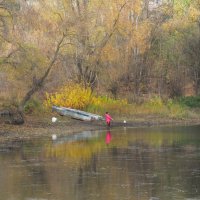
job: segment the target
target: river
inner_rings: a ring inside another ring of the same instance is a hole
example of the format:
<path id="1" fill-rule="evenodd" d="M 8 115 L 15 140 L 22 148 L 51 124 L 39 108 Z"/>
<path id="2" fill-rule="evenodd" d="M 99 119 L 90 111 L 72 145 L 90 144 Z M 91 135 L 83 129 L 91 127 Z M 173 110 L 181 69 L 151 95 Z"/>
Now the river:
<path id="1" fill-rule="evenodd" d="M 52 139 L 46 137 L 12 143 L 0 146 L 0 200 L 107 200 L 195 200 L 200 199 L 200 126 L 180 127 L 130 128 L 111 129 L 106 131 L 88 131 L 66 136 L 62 136 Z"/>

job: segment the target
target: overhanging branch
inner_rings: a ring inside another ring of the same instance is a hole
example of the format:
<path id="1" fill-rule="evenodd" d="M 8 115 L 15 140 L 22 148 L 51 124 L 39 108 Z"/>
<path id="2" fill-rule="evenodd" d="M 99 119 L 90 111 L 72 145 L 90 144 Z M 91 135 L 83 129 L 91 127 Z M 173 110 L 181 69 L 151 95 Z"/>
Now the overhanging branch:
<path id="1" fill-rule="evenodd" d="M 47 69 L 43 76 L 38 80 L 35 82 L 34 83 L 34 84 L 31 89 L 27 92 L 25 96 L 21 102 L 19 106 L 19 110 L 22 111 L 23 111 L 25 105 L 28 100 L 30 100 L 31 96 L 40 89 L 43 85 L 45 80 L 49 74 L 52 68 L 56 61 L 60 50 L 63 42 L 67 35 L 64 32 L 63 35 L 59 42 L 58 43 L 53 57 L 50 63 L 49 64 Z"/>

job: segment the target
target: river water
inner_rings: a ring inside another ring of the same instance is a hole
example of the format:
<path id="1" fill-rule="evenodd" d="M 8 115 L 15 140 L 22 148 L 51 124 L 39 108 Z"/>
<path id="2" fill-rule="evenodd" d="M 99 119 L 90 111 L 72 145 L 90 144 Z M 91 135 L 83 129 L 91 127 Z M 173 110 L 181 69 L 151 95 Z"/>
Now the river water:
<path id="1" fill-rule="evenodd" d="M 0 200 L 107 200 L 195 200 L 200 199 L 200 126 L 194 126 L 190 127 L 173 127 L 151 128 L 128 128 L 112 129 L 109 131 L 87 131 L 67 136 L 61 136 L 54 140 L 51 138 L 36 138 L 32 140 L 3 145 L 0 146 Z"/>

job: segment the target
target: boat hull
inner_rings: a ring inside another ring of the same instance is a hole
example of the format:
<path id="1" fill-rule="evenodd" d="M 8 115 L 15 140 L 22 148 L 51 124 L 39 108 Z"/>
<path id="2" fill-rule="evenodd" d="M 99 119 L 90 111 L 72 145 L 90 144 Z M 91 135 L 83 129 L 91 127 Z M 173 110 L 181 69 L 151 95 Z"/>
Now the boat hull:
<path id="1" fill-rule="evenodd" d="M 82 111 L 75 109 L 68 108 L 64 107 L 52 106 L 52 111 L 54 111 L 61 115 L 66 116 L 68 116 L 72 118 L 81 120 L 86 121 L 103 120 L 103 117 L 98 115 Z"/>

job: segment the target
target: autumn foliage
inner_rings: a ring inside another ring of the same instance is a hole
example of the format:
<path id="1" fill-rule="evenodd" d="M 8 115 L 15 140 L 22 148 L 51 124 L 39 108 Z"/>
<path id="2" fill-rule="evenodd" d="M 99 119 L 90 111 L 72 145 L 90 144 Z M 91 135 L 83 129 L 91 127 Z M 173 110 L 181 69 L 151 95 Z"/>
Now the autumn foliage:
<path id="1" fill-rule="evenodd" d="M 68 84 L 59 89 L 57 92 L 51 94 L 47 93 L 46 94 L 46 100 L 44 103 L 44 104 L 46 107 L 50 107 L 54 105 L 59 106 L 74 108 L 78 109 L 82 109 L 84 108 L 91 103 L 92 99 L 92 93 L 90 88 L 88 87 L 84 88 L 82 84 L 68 83 Z"/>
<path id="2" fill-rule="evenodd" d="M 171 99 L 187 95 L 200 95 L 199 25 L 200 7 L 199 0 L 150 1 L 142 0 L 105 0 L 83 1 L 77 0 L 67 1 L 59 0 L 55 1 L 49 0 L 44 1 L 40 0 L 33 1 L 2 0 L 0 4 L 0 16 L 1 20 L 0 39 L 1 50 L 0 55 L 0 100 L 12 104 L 13 99 L 23 108 L 33 96 L 43 101 L 44 93 L 47 93 L 45 106 L 56 105 L 89 110 L 102 113 L 109 108 L 121 113 L 129 110 L 127 101 L 133 105 L 137 102 L 150 99 L 155 96 L 161 99 Z M 98 93 L 98 98 L 94 93 Z M 50 93 L 53 89 L 54 93 Z"/>
<path id="3" fill-rule="evenodd" d="M 114 111 L 115 109 L 115 113 L 120 112 L 121 112 L 124 106 L 128 105 L 127 101 L 122 99 L 118 100 L 105 96 L 98 96 L 92 93 L 91 88 L 89 87 L 85 87 L 81 84 L 80 84 L 69 83 L 64 86 L 54 93 L 46 93 L 46 99 L 44 102 L 44 106 L 49 109 L 50 108 L 54 105 L 58 106 L 67 107 L 86 110 L 92 112 L 103 114 L 107 110 Z"/>

